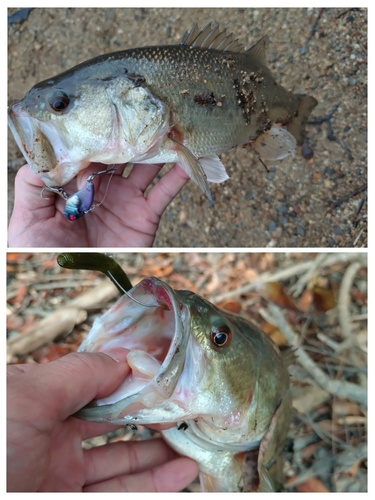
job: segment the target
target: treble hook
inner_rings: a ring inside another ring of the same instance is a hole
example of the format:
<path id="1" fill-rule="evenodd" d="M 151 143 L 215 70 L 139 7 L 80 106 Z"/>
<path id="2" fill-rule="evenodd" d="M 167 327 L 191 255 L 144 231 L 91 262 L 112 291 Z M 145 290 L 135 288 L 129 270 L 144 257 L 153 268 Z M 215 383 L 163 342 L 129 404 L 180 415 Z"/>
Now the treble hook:
<path id="1" fill-rule="evenodd" d="M 45 199 L 49 199 L 43 196 L 44 191 L 47 190 L 55 193 L 59 195 L 65 200 L 69 199 L 68 198 L 68 196 L 64 189 L 62 187 L 54 186 L 52 187 L 48 186 L 44 186 L 40 194 L 41 198 Z"/>

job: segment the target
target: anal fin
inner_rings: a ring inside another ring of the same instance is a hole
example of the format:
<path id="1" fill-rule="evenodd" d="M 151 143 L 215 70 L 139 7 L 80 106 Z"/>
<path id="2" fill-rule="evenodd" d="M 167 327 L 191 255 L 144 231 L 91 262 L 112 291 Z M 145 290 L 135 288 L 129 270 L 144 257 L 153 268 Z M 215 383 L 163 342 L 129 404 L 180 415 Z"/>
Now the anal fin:
<path id="1" fill-rule="evenodd" d="M 219 183 L 223 182 L 229 178 L 225 169 L 225 168 L 220 159 L 217 155 L 212 155 L 200 158 L 199 161 L 203 169 L 205 174 L 208 181 L 214 183 Z"/>

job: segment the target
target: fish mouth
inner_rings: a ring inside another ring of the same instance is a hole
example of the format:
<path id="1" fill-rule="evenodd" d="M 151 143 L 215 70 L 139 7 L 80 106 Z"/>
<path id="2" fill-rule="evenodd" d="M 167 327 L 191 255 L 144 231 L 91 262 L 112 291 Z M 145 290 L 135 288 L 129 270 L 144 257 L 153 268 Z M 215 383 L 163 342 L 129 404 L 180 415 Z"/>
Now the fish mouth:
<path id="1" fill-rule="evenodd" d="M 22 153 L 32 169 L 36 170 L 32 160 L 33 156 L 33 146 L 35 139 L 35 126 L 32 122 L 31 118 L 22 106 L 21 100 L 11 100 L 8 105 L 8 124 L 16 142 Z"/>
<path id="2" fill-rule="evenodd" d="M 30 115 L 24 107 L 22 100 L 14 100 L 9 102 L 8 107 L 8 125 L 20 150 L 33 172 L 38 174 L 47 186 L 61 186 L 67 183 L 77 174 L 79 170 L 87 166 L 90 162 L 86 162 L 83 167 L 79 162 L 72 161 L 71 154 L 67 145 L 56 128 L 55 124 L 51 121 L 44 122 L 34 118 Z"/>
<path id="3" fill-rule="evenodd" d="M 95 320 L 94 325 L 78 351 L 104 352 L 117 347 L 123 347 L 130 350 L 127 360 L 131 370 L 122 383 L 110 396 L 95 400 L 75 415 L 80 418 L 93 421 L 106 421 L 119 424 L 130 423 L 147 424 L 177 421 L 185 412 L 179 401 L 172 401 L 171 397 L 176 389 L 184 366 L 189 336 L 189 309 L 179 300 L 178 293 L 157 278 L 147 278 L 130 290 L 131 297 L 125 295 L 120 298 L 115 305 L 99 318 Z"/>

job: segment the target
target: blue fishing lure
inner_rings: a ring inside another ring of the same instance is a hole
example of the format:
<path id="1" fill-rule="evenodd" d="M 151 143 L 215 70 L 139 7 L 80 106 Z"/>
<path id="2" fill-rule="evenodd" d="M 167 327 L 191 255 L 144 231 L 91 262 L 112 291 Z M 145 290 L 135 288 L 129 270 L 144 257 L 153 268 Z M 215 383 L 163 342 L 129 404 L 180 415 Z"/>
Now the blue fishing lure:
<path id="1" fill-rule="evenodd" d="M 115 172 L 116 166 L 112 166 L 111 168 L 103 171 L 95 172 L 87 178 L 86 185 L 74 194 L 70 196 L 66 193 L 62 187 L 51 187 L 47 186 L 43 188 L 41 194 L 42 198 L 44 190 L 48 190 L 60 195 L 66 202 L 63 214 L 68 220 L 75 221 L 90 211 L 98 207 L 104 201 L 105 195 L 101 202 L 93 206 L 95 190 L 93 182 L 94 178 L 103 174 L 112 174 Z"/>
<path id="2" fill-rule="evenodd" d="M 81 217 L 94 208 L 93 206 L 94 194 L 94 186 L 92 182 L 87 181 L 86 185 L 83 188 L 67 198 L 63 214 L 69 221 L 74 221 Z"/>

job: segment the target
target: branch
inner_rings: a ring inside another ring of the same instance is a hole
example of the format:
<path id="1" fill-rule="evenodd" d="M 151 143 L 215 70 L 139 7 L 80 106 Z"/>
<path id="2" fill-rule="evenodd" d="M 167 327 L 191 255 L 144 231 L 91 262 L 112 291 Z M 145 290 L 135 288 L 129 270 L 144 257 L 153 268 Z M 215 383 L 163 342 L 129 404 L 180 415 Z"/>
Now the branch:
<path id="1" fill-rule="evenodd" d="M 59 336 L 69 334 L 75 325 L 85 321 L 87 317 L 86 309 L 96 307 L 106 303 L 118 295 L 118 291 L 112 283 L 106 282 L 99 285 L 68 302 L 65 306 L 59 308 L 48 316 L 34 324 L 24 332 L 11 339 L 7 342 L 7 362 L 11 362 L 15 355 L 25 355 L 52 341 Z"/>
<path id="2" fill-rule="evenodd" d="M 320 387 L 326 390 L 333 395 L 342 398 L 347 398 L 356 401 L 367 407 L 367 393 L 366 389 L 356 384 L 349 382 L 330 379 L 314 362 L 299 345 L 299 338 L 285 319 L 280 308 L 269 302 L 268 307 L 270 312 L 268 320 L 273 324 L 279 328 L 286 338 L 289 344 L 295 348 L 295 355 L 298 362 L 313 378 Z"/>

